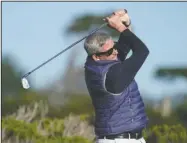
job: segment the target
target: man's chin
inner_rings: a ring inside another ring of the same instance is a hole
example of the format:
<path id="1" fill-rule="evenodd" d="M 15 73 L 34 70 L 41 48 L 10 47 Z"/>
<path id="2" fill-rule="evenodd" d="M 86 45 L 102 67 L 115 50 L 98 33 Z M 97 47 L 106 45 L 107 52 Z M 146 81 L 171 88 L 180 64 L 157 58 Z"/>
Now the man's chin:
<path id="1" fill-rule="evenodd" d="M 112 59 L 114 60 L 118 60 L 117 56 Z"/>
<path id="2" fill-rule="evenodd" d="M 111 56 L 109 60 L 118 60 L 118 57 L 117 56 L 113 56 L 112 58 Z"/>

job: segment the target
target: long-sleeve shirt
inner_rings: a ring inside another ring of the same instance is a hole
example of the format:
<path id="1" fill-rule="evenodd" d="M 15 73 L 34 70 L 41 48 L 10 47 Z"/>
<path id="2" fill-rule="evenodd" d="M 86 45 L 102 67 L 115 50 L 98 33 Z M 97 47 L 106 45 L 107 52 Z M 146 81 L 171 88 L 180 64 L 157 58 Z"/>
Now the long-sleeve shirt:
<path id="1" fill-rule="evenodd" d="M 125 29 L 120 35 L 119 39 L 117 43 L 118 51 L 118 57 L 121 61 L 120 63 L 116 64 L 109 68 L 109 71 L 107 72 L 105 85 L 107 90 L 110 92 L 115 93 L 121 93 L 132 81 L 135 77 L 137 73 L 145 61 L 149 53 L 149 51 L 145 44 L 133 33 L 128 29 Z M 128 58 L 126 60 L 126 57 L 128 53 L 131 49 L 132 51 L 132 55 Z"/>

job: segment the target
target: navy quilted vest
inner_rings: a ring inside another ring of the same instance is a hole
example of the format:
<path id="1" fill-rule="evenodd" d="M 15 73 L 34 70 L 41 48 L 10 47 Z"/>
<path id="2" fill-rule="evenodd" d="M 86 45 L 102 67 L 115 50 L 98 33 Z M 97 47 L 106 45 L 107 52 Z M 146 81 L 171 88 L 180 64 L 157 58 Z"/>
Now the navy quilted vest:
<path id="1" fill-rule="evenodd" d="M 144 105 L 144 104 L 140 95 L 137 84 L 135 80 L 133 80 L 127 88 L 123 90 L 123 92 L 118 94 L 114 94 L 107 91 L 105 87 L 105 82 L 106 74 L 110 66 L 111 66 L 121 61 L 95 61 L 90 58 L 87 58 L 87 60 L 85 64 L 85 79 L 88 90 L 92 100 L 93 105 L 95 109 L 95 131 L 96 135 L 107 135 L 116 134 L 128 131 L 131 131 L 139 129 L 144 129 L 147 124 L 148 119 L 145 112 Z"/>

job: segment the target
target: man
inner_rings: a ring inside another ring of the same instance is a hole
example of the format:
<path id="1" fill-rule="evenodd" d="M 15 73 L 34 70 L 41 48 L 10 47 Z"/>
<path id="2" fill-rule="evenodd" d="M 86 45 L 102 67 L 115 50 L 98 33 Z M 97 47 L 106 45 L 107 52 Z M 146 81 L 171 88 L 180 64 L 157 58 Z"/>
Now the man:
<path id="1" fill-rule="evenodd" d="M 144 104 L 141 97 L 136 81 L 134 79 L 137 73 L 145 61 L 149 53 L 149 51 L 144 43 L 134 34 L 130 31 L 124 22 L 129 22 L 129 17 L 126 10 L 118 10 L 110 17 L 106 17 L 104 21 L 108 22 L 108 26 L 116 30 L 120 33 L 119 39 L 117 43 L 115 43 L 110 36 L 104 33 L 98 32 L 90 36 L 85 40 L 84 47 L 88 55 L 85 65 L 85 79 L 89 93 L 90 94 L 95 111 L 95 131 L 97 138 L 97 143 L 146 143 L 142 135 L 142 130 L 146 127 L 148 119 L 145 112 L 144 108 Z M 131 48 L 132 54 L 127 60 L 126 58 L 127 54 Z"/>

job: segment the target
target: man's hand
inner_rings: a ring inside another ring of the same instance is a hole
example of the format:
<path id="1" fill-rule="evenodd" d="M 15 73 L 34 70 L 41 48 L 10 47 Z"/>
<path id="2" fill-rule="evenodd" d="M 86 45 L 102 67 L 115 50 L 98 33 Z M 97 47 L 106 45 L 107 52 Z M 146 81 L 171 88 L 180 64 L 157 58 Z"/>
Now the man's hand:
<path id="1" fill-rule="evenodd" d="M 129 25 L 130 23 L 130 18 L 127 12 L 127 10 L 122 9 L 118 10 L 112 13 L 115 15 L 119 16 L 121 21 L 124 22 L 125 22 L 126 25 Z"/>
<path id="2" fill-rule="evenodd" d="M 109 17 L 106 17 L 104 20 L 108 22 L 108 25 L 112 28 L 116 29 L 117 31 L 122 32 L 126 29 L 128 29 L 126 27 L 122 22 L 119 16 L 117 15 L 113 15 Z"/>

